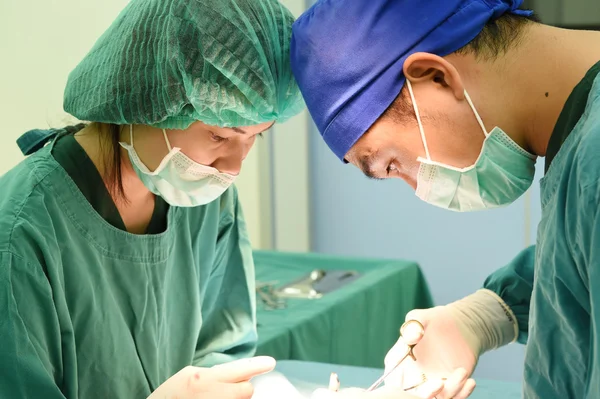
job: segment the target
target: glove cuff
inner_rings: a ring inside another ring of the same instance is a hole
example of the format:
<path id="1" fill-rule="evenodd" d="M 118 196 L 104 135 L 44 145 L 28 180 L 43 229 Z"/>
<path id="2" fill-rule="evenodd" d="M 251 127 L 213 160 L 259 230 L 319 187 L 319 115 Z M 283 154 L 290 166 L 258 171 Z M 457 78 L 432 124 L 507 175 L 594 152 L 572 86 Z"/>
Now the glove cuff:
<path id="1" fill-rule="evenodd" d="M 486 289 L 481 289 L 473 294 L 453 303 L 448 306 L 452 313 L 463 336 L 476 355 L 480 355 L 486 352 L 516 341 L 519 331 L 517 319 L 508 305 L 494 292 Z"/>

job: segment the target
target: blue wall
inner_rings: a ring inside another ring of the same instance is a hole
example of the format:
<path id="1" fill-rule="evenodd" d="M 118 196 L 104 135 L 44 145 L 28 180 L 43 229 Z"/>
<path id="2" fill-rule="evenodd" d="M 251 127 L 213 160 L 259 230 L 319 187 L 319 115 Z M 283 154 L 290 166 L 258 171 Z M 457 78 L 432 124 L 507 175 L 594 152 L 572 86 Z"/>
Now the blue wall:
<path id="1" fill-rule="evenodd" d="M 363 176 L 358 169 L 350 165 L 344 165 L 330 152 L 313 126 L 311 133 L 311 221 L 312 249 L 317 252 L 368 257 L 409 259 L 419 261 L 429 282 L 436 304 L 445 304 L 476 291 L 490 273 L 509 262 L 526 244 L 525 229 L 525 198 L 507 208 L 483 212 L 462 214 L 441 210 L 420 201 L 409 186 L 400 180 L 372 181 Z M 484 355 L 475 376 L 490 379 L 520 381 L 523 369 L 524 347 L 515 344 L 492 353 Z M 531 197 L 531 232 L 529 242 L 535 242 L 536 227 L 540 219 L 539 190 L 535 182 Z M 538 177 L 543 168 L 543 160 L 538 162 Z"/>

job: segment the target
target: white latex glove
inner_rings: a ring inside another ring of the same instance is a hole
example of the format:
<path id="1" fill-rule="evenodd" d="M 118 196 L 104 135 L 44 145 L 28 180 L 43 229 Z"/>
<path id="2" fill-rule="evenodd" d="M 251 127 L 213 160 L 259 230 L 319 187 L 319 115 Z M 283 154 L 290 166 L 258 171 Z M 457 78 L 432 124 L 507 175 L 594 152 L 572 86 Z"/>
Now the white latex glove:
<path id="1" fill-rule="evenodd" d="M 166 381 L 147 398 L 149 399 L 251 399 L 254 390 L 249 380 L 256 376 L 272 371 L 276 364 L 275 359 L 268 357 L 256 357 L 249 359 L 244 359 L 208 368 L 202 368 L 190 366 L 183 369 Z"/>
<path id="2" fill-rule="evenodd" d="M 480 355 L 489 350 L 497 348 L 516 340 L 518 333 L 517 321 L 509 307 L 494 293 L 488 290 L 479 290 L 474 294 L 451 304 L 424 310 L 415 310 L 406 315 L 406 320 L 418 320 L 425 329 L 424 335 L 409 331 L 401 332 L 402 336 L 385 358 L 386 371 L 391 369 L 408 352 L 408 345 L 417 344 L 414 349 L 415 361 L 409 357 L 386 379 L 386 386 L 406 389 L 419 383 L 424 374 L 428 380 L 445 378 L 443 390 L 436 395 L 436 399 L 465 399 L 472 393 L 475 387 L 475 381 L 469 378 L 474 370 Z M 417 391 L 409 391 L 420 397 L 425 397 Z"/>
<path id="3" fill-rule="evenodd" d="M 360 389 L 354 388 L 342 390 L 338 392 L 325 389 L 318 389 L 312 394 L 311 399 L 416 399 L 420 398 L 405 392 L 401 389 L 386 386 L 370 392 Z M 442 390 L 442 386 L 441 382 L 435 383 L 431 382 L 423 385 L 423 389 L 428 389 L 428 398 L 433 398 Z"/>

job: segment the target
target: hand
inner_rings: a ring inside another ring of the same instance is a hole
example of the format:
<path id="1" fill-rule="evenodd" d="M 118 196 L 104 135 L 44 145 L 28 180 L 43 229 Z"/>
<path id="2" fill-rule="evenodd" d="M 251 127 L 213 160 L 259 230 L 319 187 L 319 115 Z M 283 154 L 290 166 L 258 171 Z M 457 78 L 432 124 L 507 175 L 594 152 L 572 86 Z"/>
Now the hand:
<path id="1" fill-rule="evenodd" d="M 272 371 L 276 363 L 274 359 L 269 357 L 256 357 L 249 359 L 244 359 L 209 368 L 203 368 L 188 366 L 170 378 L 148 397 L 148 399 L 250 399 L 255 392 L 249 380 L 254 377 Z"/>
<path id="2" fill-rule="evenodd" d="M 425 331 L 401 331 L 402 336 L 397 343 L 388 353 L 385 360 L 386 371 L 390 370 L 405 356 L 409 349 L 409 345 L 416 345 L 413 351 L 416 361 L 408 356 L 385 381 L 387 387 L 406 389 L 418 385 L 424 375 L 427 380 L 444 379 L 443 389 L 435 397 L 439 399 L 465 399 L 473 392 L 476 382 L 468 377 L 473 373 L 478 358 L 461 331 L 459 318 L 454 317 L 454 313 L 446 306 L 424 310 L 412 311 L 406 316 L 406 320 L 418 320 L 423 326 Z M 423 392 L 418 388 L 409 392 L 424 398 L 430 397 L 427 392 Z"/>
<path id="3" fill-rule="evenodd" d="M 365 390 L 355 388 L 347 389 L 337 392 L 331 390 L 323 389 L 316 390 L 311 397 L 311 399 L 417 399 L 419 398 L 406 392 L 402 389 L 386 386 L 379 389 L 369 392 Z M 431 397 L 433 397 L 442 390 L 443 386 L 440 382 L 438 385 L 429 384 Z"/>

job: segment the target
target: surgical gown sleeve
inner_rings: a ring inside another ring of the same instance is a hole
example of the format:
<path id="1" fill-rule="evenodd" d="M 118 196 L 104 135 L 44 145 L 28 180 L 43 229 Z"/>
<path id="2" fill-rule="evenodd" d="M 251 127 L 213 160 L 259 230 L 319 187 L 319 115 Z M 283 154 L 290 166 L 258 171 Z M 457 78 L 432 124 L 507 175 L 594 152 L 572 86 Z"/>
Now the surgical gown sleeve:
<path id="1" fill-rule="evenodd" d="M 255 275 L 252 251 L 241 206 L 239 202 L 236 188 L 232 187 L 229 193 L 221 197 L 223 213 L 221 220 L 216 250 L 215 263 L 202 304 L 203 323 L 194 360 L 194 366 L 208 367 L 247 357 L 253 356 L 256 350 L 257 340 L 255 286 Z"/>
<path id="2" fill-rule="evenodd" d="M 491 290 L 500 296 L 506 304 L 510 307 L 518 321 L 519 331 L 518 342 L 525 344 L 527 342 L 529 321 L 529 314 L 533 285 L 534 276 L 535 246 L 530 246 L 524 250 L 509 264 L 495 272 L 487 278 L 484 284 L 484 288 Z"/>
<path id="3" fill-rule="evenodd" d="M 570 212 L 577 215 L 579 220 L 576 232 L 576 238 L 572 244 L 575 262 L 579 267 L 582 278 L 588 277 L 590 306 L 591 330 L 589 346 L 588 381 L 586 399 L 597 398 L 600 391 L 600 181 L 581 191 L 583 205 L 581 209 L 574 209 Z M 581 340 L 588 340 L 587 336 Z"/>
<path id="4" fill-rule="evenodd" d="M 61 347 L 61 334 L 69 335 L 72 331 L 60 331 L 58 318 L 50 286 L 41 266 L 31 264 L 9 251 L 0 251 L 0 385 L 0 398 L 30 398 L 63 399 L 68 395 L 75 396 L 74 392 L 61 392 L 61 385 L 64 375 L 61 365 L 64 357 L 71 355 L 67 349 L 63 354 Z"/>

